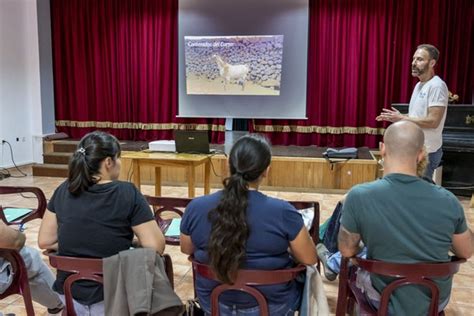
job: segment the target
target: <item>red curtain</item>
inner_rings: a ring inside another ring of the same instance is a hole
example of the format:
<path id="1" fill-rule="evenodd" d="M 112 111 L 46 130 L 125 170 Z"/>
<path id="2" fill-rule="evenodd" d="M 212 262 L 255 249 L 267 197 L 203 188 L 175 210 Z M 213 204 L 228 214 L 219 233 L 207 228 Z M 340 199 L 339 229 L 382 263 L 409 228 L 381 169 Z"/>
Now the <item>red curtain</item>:
<path id="1" fill-rule="evenodd" d="M 77 138 L 92 130 L 99 129 L 106 130 L 121 139 L 138 140 L 172 139 L 172 129 L 181 128 L 211 130 L 212 142 L 223 142 L 225 128 L 223 119 L 177 119 L 177 62 L 177 15 L 178 5 L 176 0 L 51 0 L 51 6 L 56 122 L 57 129 Z"/>
<path id="2" fill-rule="evenodd" d="M 473 24 L 474 2 L 470 0 L 389 0 L 310 0 L 307 102 L 307 120 L 254 120 L 252 130 L 266 133 L 273 143 L 286 145 L 355 146 L 377 147 L 385 125 L 374 120 L 383 107 L 390 107 L 392 103 L 408 103 L 413 88 L 417 80 L 411 77 L 410 64 L 416 45 L 423 43 L 430 43 L 438 47 L 441 55 L 435 71 L 446 81 L 450 91 L 460 96 L 460 103 L 471 103 L 474 63 Z"/>

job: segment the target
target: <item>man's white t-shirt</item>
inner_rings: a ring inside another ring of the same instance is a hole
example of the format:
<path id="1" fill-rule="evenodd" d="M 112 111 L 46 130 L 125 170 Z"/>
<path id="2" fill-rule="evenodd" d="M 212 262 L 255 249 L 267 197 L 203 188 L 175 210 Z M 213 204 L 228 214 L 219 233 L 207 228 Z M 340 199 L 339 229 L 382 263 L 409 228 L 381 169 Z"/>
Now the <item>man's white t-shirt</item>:
<path id="1" fill-rule="evenodd" d="M 409 111 L 408 116 L 420 118 L 428 116 L 428 107 L 439 106 L 447 107 L 448 103 L 448 90 L 447 86 L 443 80 L 437 76 L 424 83 L 418 82 L 413 91 L 409 105 Z M 437 128 L 422 128 L 425 136 L 425 144 L 428 153 L 436 152 L 442 145 L 442 133 L 446 117 L 447 110 L 445 110 L 443 117 Z"/>

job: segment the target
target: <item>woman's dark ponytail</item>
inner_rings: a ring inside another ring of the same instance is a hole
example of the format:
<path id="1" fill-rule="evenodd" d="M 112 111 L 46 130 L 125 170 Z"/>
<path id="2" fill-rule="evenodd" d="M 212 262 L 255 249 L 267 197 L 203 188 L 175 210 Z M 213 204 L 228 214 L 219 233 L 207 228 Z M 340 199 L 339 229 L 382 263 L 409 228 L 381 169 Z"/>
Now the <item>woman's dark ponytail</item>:
<path id="1" fill-rule="evenodd" d="M 209 216 L 212 226 L 208 247 L 209 261 L 219 280 L 226 283 L 234 283 L 237 271 L 245 259 L 246 249 L 246 244 L 249 234 L 249 230 L 246 213 L 248 205 L 248 195 L 249 183 L 256 182 L 270 164 L 271 158 L 271 152 L 269 144 L 263 137 L 256 135 L 248 135 L 239 139 L 232 148 L 229 158 L 230 176 L 223 181 L 224 187 L 221 200 L 217 207 L 209 212 Z"/>
<path id="2" fill-rule="evenodd" d="M 107 133 L 99 131 L 95 131 L 88 134 L 83 137 L 78 145 L 77 149 L 71 158 L 69 163 L 68 184 L 69 193 L 70 192 L 75 195 L 79 195 L 99 180 L 97 177 L 100 172 L 101 162 L 108 157 L 110 157 L 114 160 L 120 156 L 121 151 L 119 142 L 115 137 Z"/>

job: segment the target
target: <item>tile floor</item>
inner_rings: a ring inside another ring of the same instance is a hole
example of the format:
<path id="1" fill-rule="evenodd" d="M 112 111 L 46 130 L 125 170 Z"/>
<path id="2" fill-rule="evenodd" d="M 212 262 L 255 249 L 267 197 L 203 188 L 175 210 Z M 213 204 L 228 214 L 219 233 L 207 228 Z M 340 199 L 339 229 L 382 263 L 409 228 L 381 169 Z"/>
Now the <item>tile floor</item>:
<path id="1" fill-rule="evenodd" d="M 462 266 L 460 271 L 454 278 L 451 300 L 446 310 L 446 315 L 474 315 L 474 259 L 470 259 L 467 263 Z M 186 256 L 181 254 L 178 246 L 167 246 L 166 252 L 170 254 L 173 261 L 175 289 L 181 299 L 185 301 L 193 297 L 192 272 Z M 319 201 L 321 210 L 321 222 L 327 219 L 342 195 L 336 194 L 306 193 L 265 191 L 269 195 L 289 200 L 304 200 Z M 10 178 L 0 181 L 0 186 L 37 186 L 43 190 L 47 198 L 51 196 L 54 190 L 64 179 L 56 178 L 27 176 L 23 178 Z M 26 315 L 21 296 L 14 295 L 0 301 L 0 312 L 7 313 L 13 313 L 19 316 Z M 0 204 L 12 206 L 34 206 L 34 199 L 26 199 L 19 195 L 1 195 Z M 337 299 L 337 281 L 329 282 L 323 278 L 331 312 L 334 313 Z M 29 223 L 26 228 L 27 240 L 27 245 L 37 248 L 37 234 L 39 229 L 40 221 L 36 220 Z M 164 196 L 183 197 L 187 195 L 187 187 L 164 187 L 162 192 Z M 469 207 L 469 198 L 460 197 L 460 201 L 464 207 L 469 225 L 474 228 L 474 209 Z M 36 315 L 47 315 L 45 308 L 35 303 L 35 309 Z M 152 186 L 143 186 L 142 189 L 145 194 L 153 194 L 154 190 Z M 203 194 L 202 189 L 197 189 L 197 195 Z M 25 168 L 26 173 L 31 174 L 31 169 Z"/>

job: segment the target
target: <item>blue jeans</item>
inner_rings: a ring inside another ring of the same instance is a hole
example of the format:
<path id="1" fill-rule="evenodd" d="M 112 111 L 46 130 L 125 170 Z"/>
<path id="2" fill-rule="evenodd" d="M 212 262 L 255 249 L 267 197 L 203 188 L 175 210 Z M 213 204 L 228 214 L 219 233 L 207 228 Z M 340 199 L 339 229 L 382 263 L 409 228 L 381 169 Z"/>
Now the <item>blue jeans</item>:
<path id="1" fill-rule="evenodd" d="M 245 309 L 238 309 L 235 305 L 231 306 L 225 305 L 219 302 L 219 307 L 220 315 L 225 316 L 257 316 L 261 315 L 259 306 L 254 307 Z M 273 304 L 268 305 L 269 315 L 282 316 L 286 316 L 293 315 L 297 309 L 289 308 L 287 303 L 282 303 L 284 304 L 272 305 Z M 210 314 L 205 313 L 209 316 Z"/>
<path id="2" fill-rule="evenodd" d="M 287 316 L 294 315 L 299 308 L 301 303 L 301 297 L 302 293 L 300 292 L 296 300 L 292 302 L 287 302 L 279 304 L 268 304 L 269 315 L 276 316 Z M 219 311 L 221 316 L 257 316 L 261 315 L 259 306 L 252 307 L 250 308 L 240 309 L 235 305 L 226 305 L 222 303 L 219 303 Z M 210 312 L 205 311 L 206 316 L 210 316 Z"/>
<path id="3" fill-rule="evenodd" d="M 424 174 L 424 177 L 431 179 L 432 179 L 434 171 L 440 164 L 443 154 L 442 148 L 441 147 L 435 152 L 431 153 L 430 152 L 428 156 L 429 162 Z"/>
<path id="4" fill-rule="evenodd" d="M 26 267 L 32 300 L 48 308 L 53 309 L 62 306 L 62 303 L 57 293 L 52 290 L 52 286 L 54 282 L 55 278 L 51 270 L 44 262 L 39 251 L 33 248 L 25 246 L 19 252 L 24 262 Z"/>

